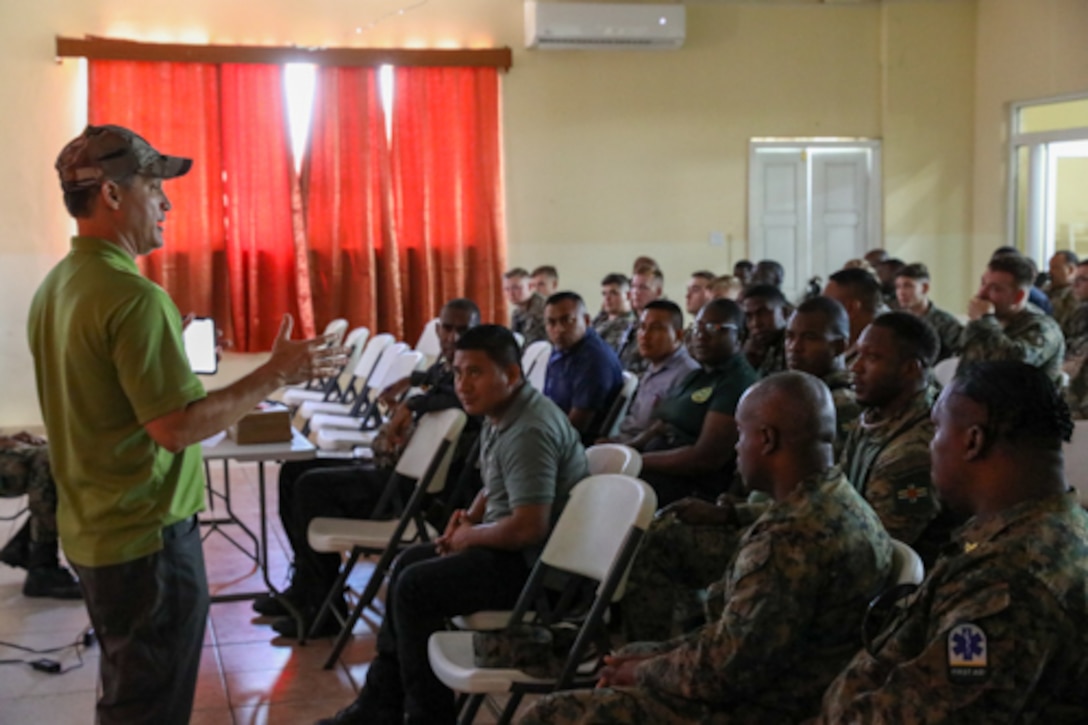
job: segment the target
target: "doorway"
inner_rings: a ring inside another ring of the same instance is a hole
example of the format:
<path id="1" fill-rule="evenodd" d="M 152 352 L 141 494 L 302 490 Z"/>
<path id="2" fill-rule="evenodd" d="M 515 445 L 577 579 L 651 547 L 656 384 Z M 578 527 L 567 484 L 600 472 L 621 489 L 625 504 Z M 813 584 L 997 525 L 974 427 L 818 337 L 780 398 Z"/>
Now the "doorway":
<path id="1" fill-rule="evenodd" d="M 881 246 L 880 142 L 876 140 L 824 140 L 816 139 L 754 140 L 750 142 L 748 238 L 751 260 L 774 259 L 785 267 L 786 277 L 781 288 L 790 300 L 802 295 L 810 279 L 819 277 L 822 285 L 830 274 L 840 269 L 847 260 L 863 256 L 867 250 Z"/>

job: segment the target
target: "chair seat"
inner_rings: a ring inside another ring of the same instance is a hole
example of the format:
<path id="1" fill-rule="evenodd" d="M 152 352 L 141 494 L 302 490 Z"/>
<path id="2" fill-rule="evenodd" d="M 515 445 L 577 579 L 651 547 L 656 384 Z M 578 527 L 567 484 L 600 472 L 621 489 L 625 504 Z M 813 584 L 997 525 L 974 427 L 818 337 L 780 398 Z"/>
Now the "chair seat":
<path id="1" fill-rule="evenodd" d="M 298 409 L 296 415 L 305 420 L 312 418 L 316 413 L 329 413 L 339 415 L 347 415 L 351 412 L 352 404 L 318 400 L 320 401 L 305 401 Z"/>
<path id="2" fill-rule="evenodd" d="M 321 427 L 317 430 L 316 443 L 319 448 L 326 450 L 351 450 L 356 447 L 367 448 L 372 444 L 374 439 L 377 435 L 377 431 L 363 431 Z"/>
<path id="3" fill-rule="evenodd" d="M 309 545 L 317 552 L 339 552 L 357 547 L 368 549 L 382 550 L 387 547 L 398 524 L 398 520 L 381 521 L 319 517 L 311 521 L 307 532 Z M 430 524 L 426 524 L 428 535 L 434 538 L 439 534 Z"/>
<path id="4" fill-rule="evenodd" d="M 504 692 L 513 684 L 529 684 L 546 685 L 553 680 L 536 678 L 516 669 L 479 668 L 474 664 L 473 631 L 453 631 L 449 632 L 437 632 L 431 635 L 428 641 L 428 655 L 431 666 L 438 679 L 455 691 L 473 694 Z"/>
<path id="5" fill-rule="evenodd" d="M 504 629 L 508 624 L 513 611 L 489 611 L 476 612 L 471 614 L 455 616 L 451 621 L 458 629 L 474 631 L 486 631 Z"/>
<path id="6" fill-rule="evenodd" d="M 302 405 L 306 402 L 324 402 L 326 394 L 324 390 L 303 389 L 295 388 L 288 388 L 283 393 L 280 400 L 290 407 L 296 408 Z"/>
<path id="7" fill-rule="evenodd" d="M 316 413 L 309 419 L 310 431 L 313 432 L 327 429 L 348 430 L 360 430 L 364 423 L 363 419 L 345 414 L 325 413 Z"/>

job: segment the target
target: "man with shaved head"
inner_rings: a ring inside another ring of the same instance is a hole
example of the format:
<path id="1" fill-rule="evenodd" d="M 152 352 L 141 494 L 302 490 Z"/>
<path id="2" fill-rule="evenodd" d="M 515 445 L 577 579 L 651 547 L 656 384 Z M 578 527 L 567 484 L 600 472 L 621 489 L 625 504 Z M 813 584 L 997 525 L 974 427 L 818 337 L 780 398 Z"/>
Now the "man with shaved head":
<path id="1" fill-rule="evenodd" d="M 803 373 L 787 372 L 768 377 L 748 390 L 738 406 L 738 465 L 747 486 L 772 496 L 775 502 L 742 537 L 739 549 L 724 575 L 724 609 L 719 619 L 671 642 L 631 644 L 607 658 L 597 689 L 560 693 L 543 698 L 526 715 L 522 723 L 703 722 L 737 718 L 737 722 L 793 722 L 815 710 L 824 688 L 852 655 L 867 602 L 883 588 L 891 571 L 892 546 L 879 520 L 831 460 L 836 418 L 830 394 L 821 380 Z"/>
<path id="2" fill-rule="evenodd" d="M 1088 662 L 1088 520 L 1064 477 L 1063 443 L 1069 440 L 1074 426 L 1057 390 L 1043 371 L 1024 362 L 998 361 L 963 365 L 934 408 L 933 480 L 945 503 L 972 517 L 958 532 L 917 591 L 910 593 L 906 605 L 889 610 L 897 616 L 885 626 L 866 627 L 865 645 L 827 691 L 818 723 L 1082 723 L 1088 721 L 1088 701 L 1083 684 Z"/>

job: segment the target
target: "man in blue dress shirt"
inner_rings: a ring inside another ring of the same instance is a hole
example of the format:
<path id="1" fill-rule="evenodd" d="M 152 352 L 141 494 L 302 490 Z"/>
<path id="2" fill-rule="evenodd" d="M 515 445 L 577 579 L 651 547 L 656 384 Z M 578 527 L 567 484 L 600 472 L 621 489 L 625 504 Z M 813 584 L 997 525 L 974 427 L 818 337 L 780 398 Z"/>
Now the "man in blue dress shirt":
<path id="1" fill-rule="evenodd" d="M 617 355 L 592 327 L 587 309 L 583 300 L 577 293 L 567 291 L 557 293 L 548 298 L 545 309 L 545 323 L 548 336 L 554 347 L 547 369 L 544 394 L 568 415 L 569 420 L 582 437 L 584 443 L 592 442 L 597 436 L 601 424 L 622 384 L 622 369 Z"/>

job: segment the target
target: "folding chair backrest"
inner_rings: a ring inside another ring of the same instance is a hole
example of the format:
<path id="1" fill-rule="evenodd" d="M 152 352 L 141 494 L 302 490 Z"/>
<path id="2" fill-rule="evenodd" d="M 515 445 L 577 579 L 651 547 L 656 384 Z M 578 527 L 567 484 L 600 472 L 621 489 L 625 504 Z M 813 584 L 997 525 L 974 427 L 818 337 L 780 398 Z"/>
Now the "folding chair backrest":
<path id="1" fill-rule="evenodd" d="M 960 357 L 952 357 L 941 361 L 933 367 L 933 374 L 938 383 L 943 387 L 947 386 L 953 378 L 959 364 Z"/>
<path id="2" fill-rule="evenodd" d="M 917 585 L 921 584 L 925 574 L 924 565 L 919 555 L 908 544 L 892 538 L 893 552 L 893 584 L 912 584 Z"/>
<path id="3" fill-rule="evenodd" d="M 427 492 L 433 494 L 441 492 L 445 485 L 449 467 L 458 440 L 467 420 L 466 414 L 457 407 L 444 410 L 427 413 L 420 417 L 408 443 L 401 455 L 395 468 L 396 473 L 408 478 L 419 480 L 423 478 L 431 467 L 434 458 L 442 448 L 443 441 L 448 442 L 443 457 L 428 484 Z"/>
<path id="4" fill-rule="evenodd" d="M 1088 420 L 1076 420 L 1074 424 L 1074 431 L 1070 442 L 1063 444 L 1064 469 L 1067 485 L 1071 486 L 1077 491 L 1078 499 L 1082 505 L 1088 504 Z"/>
<path id="5" fill-rule="evenodd" d="M 406 343 L 397 343 L 389 349 L 373 375 L 374 383 L 370 386 L 375 392 L 380 392 L 390 385 L 410 376 L 412 372 L 421 367 L 424 361 L 423 353 L 407 349 Z"/>
<path id="6" fill-rule="evenodd" d="M 641 470 L 642 462 L 640 453 L 627 445 L 608 443 L 610 444 L 598 444 L 586 449 L 588 467 L 591 475 L 611 473 L 618 473 L 630 476 L 637 477 Z"/>
<path id="7" fill-rule="evenodd" d="M 439 323 L 439 318 L 435 318 L 426 322 L 414 348 L 418 352 L 422 353 L 427 359 L 432 361 L 437 359 L 441 354 L 441 346 L 437 331 L 437 326 Z"/>
<path id="8" fill-rule="evenodd" d="M 370 338 L 366 344 L 352 372 L 356 379 L 360 381 L 365 385 L 386 349 L 395 343 L 393 335 L 386 333 L 381 333 Z"/>
<path id="9" fill-rule="evenodd" d="M 602 437 L 610 437 L 618 433 L 619 426 L 629 407 L 639 383 L 638 376 L 628 371 L 622 371 L 623 382 L 620 390 L 613 401 L 605 418 L 602 422 L 598 435 Z M 637 475 L 637 473 L 628 475 Z"/>
<path id="10" fill-rule="evenodd" d="M 546 377 L 547 364 L 552 352 L 552 344 L 545 340 L 537 340 L 527 346 L 524 350 L 522 356 L 522 367 L 524 376 L 534 388 L 542 391 Z"/>
<path id="11" fill-rule="evenodd" d="M 408 347 L 406 343 L 400 342 L 394 342 L 386 347 L 375 363 L 370 373 L 367 383 L 367 388 L 371 390 L 376 389 L 380 390 L 383 386 L 383 382 L 387 379 L 388 372 L 396 359 L 403 353 L 408 351 Z"/>
<path id="12" fill-rule="evenodd" d="M 322 334 L 324 335 L 331 334 L 337 335 L 332 344 L 335 346 L 340 345 L 348 328 L 348 321 L 343 318 L 338 318 L 329 322 L 326 326 Z"/>
<path id="13" fill-rule="evenodd" d="M 621 474 L 602 474 L 588 477 L 574 487 L 540 557 L 540 561 L 554 568 L 604 582 L 617 564 L 619 556 L 633 529 L 645 530 L 654 516 L 657 500 L 653 489 L 641 480 Z"/>
<path id="14" fill-rule="evenodd" d="M 368 341 L 370 333 L 369 329 L 364 326 L 360 326 L 351 330 L 344 339 L 344 346 L 349 349 L 349 358 L 345 366 L 345 370 L 349 371 L 353 371 Z"/>

